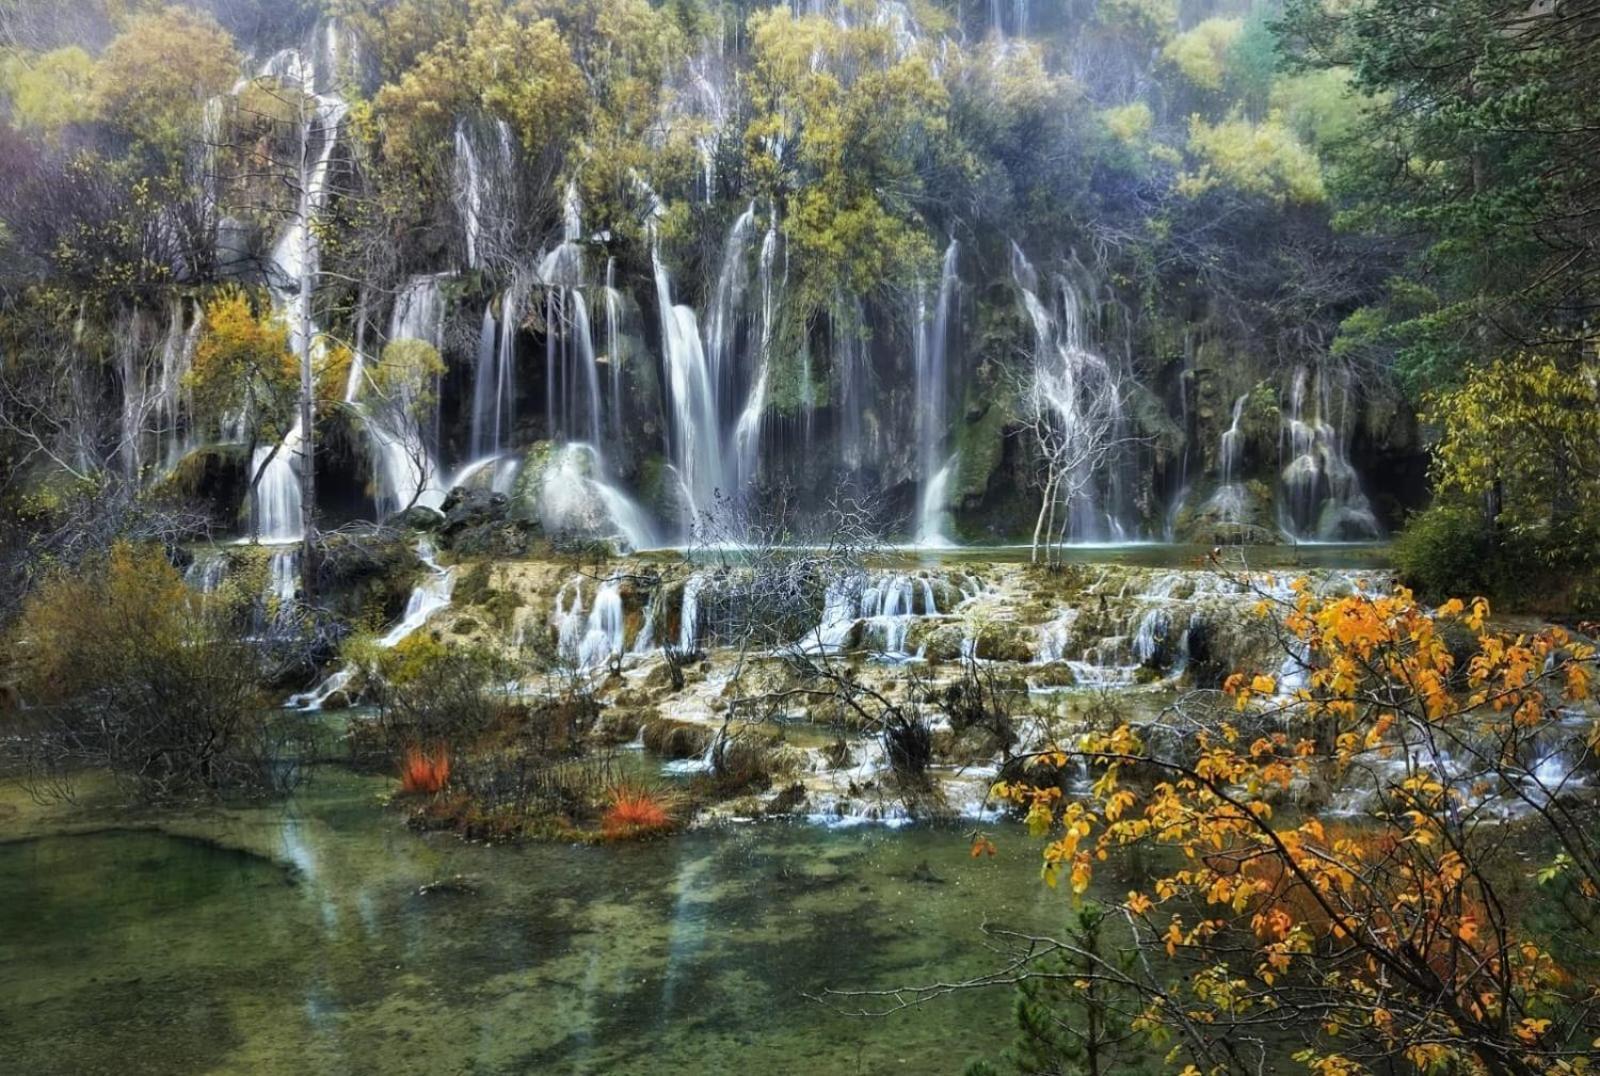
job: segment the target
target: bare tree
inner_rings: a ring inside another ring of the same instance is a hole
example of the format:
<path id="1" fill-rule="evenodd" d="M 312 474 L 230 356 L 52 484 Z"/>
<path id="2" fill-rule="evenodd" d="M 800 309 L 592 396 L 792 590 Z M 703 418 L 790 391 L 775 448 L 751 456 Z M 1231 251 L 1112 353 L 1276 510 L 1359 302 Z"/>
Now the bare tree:
<path id="1" fill-rule="evenodd" d="M 1069 532 L 1073 504 L 1092 488 L 1101 467 L 1124 440 L 1118 429 L 1121 388 L 1118 376 L 1102 358 L 1086 352 L 1061 349 L 1060 356 L 1037 358 L 1031 370 L 1018 378 L 1021 425 L 1036 446 L 1041 502 L 1032 540 L 1031 561 L 1038 563 L 1042 555 L 1051 564 L 1059 563 L 1060 549 Z"/>

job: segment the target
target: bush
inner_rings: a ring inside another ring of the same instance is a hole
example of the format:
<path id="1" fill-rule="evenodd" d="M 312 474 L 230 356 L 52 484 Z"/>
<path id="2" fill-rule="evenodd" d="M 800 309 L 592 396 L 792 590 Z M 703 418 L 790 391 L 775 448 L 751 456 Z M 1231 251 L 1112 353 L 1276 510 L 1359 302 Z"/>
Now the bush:
<path id="1" fill-rule="evenodd" d="M 19 694 L 26 707 L 17 718 L 37 776 L 54 781 L 80 769 L 101 768 L 127 781 L 147 800 L 242 789 L 282 791 L 298 771 L 285 763 L 295 725 L 274 718 L 262 685 L 271 662 L 270 646 L 246 640 L 235 610 L 222 600 L 206 601 L 189 588 L 159 549 L 121 545 L 45 581 L 29 598 L 15 627 L 11 650 Z"/>
<path id="2" fill-rule="evenodd" d="M 1478 510 L 1465 506 L 1439 504 L 1412 516 L 1392 547 L 1393 566 L 1402 581 L 1418 592 L 1436 598 L 1462 593 L 1492 595 L 1503 593 L 1512 582 L 1511 564 Z"/>

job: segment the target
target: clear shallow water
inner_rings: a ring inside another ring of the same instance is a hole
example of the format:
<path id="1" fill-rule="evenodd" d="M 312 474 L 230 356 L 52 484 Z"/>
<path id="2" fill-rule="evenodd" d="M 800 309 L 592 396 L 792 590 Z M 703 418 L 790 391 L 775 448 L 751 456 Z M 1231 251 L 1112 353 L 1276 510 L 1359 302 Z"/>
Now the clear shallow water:
<path id="1" fill-rule="evenodd" d="M 637 846 L 487 848 L 409 832 L 375 801 L 385 782 L 327 771 L 292 805 L 251 811 L 222 829 L 272 858 L 150 832 L 120 831 L 0 844 L 0 1048 L 12 1072 L 743 1073 L 959 1072 L 966 1060 L 1008 1042 L 1010 996 L 1004 991 L 971 992 L 874 1021 L 840 1016 L 801 995 L 825 987 L 883 987 L 969 975 L 993 965 L 977 928 L 985 917 L 1002 925 L 1047 928 L 1062 921 L 1068 904 L 1037 879 L 1038 847 L 1017 834 L 1001 841 L 1000 857 L 973 861 L 959 830 L 861 828 L 840 831 L 778 823 L 724 828 Z M 417 893 L 419 885 L 460 873 L 474 879 L 476 891 Z"/>

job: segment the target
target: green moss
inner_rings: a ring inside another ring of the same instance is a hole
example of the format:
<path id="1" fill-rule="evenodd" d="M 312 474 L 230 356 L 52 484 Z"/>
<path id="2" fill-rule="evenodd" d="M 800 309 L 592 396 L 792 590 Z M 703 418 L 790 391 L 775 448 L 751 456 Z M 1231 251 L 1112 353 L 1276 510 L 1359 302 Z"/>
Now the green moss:
<path id="1" fill-rule="evenodd" d="M 959 457 L 951 493 L 952 502 L 981 497 L 987 489 L 1004 456 L 1005 430 L 1011 415 L 1012 394 L 1005 390 L 986 389 L 976 383 L 968 389 L 967 414 L 979 409 L 978 418 L 958 425 L 955 434 Z"/>

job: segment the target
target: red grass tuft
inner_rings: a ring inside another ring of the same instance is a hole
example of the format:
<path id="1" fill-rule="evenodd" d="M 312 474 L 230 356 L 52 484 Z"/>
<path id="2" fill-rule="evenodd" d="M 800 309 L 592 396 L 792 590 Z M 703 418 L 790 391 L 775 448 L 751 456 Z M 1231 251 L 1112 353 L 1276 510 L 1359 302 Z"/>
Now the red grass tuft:
<path id="1" fill-rule="evenodd" d="M 622 785 L 610 791 L 610 805 L 602 816 L 602 832 L 609 840 L 650 835 L 671 829 L 674 824 L 668 799 L 661 793 L 642 787 Z"/>
<path id="2" fill-rule="evenodd" d="M 401 768 L 401 786 L 403 792 L 411 794 L 434 794 L 441 790 L 448 780 L 450 773 L 450 763 L 447 750 L 441 745 L 430 753 L 414 747 L 408 750 Z"/>

